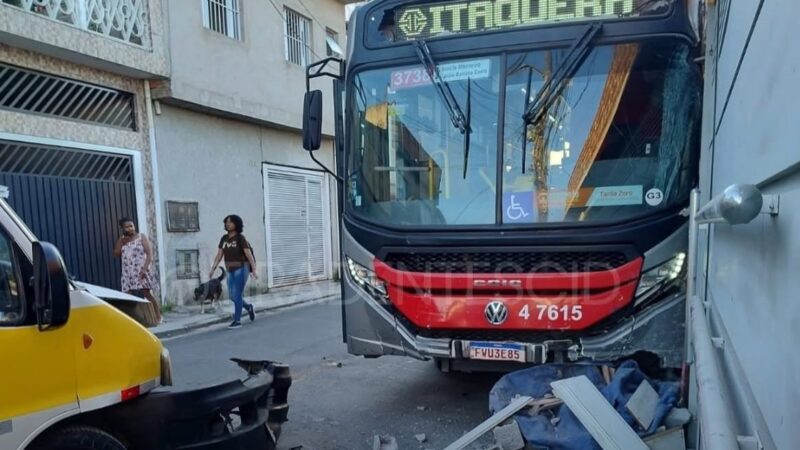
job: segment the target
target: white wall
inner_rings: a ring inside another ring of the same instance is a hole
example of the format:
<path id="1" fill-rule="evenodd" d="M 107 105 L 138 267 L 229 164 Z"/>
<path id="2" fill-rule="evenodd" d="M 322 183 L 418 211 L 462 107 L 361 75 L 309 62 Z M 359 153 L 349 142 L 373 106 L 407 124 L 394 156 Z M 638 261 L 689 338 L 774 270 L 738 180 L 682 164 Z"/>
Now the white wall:
<path id="1" fill-rule="evenodd" d="M 312 34 L 314 61 L 326 56 L 325 27 L 338 32 L 340 45 L 344 48 L 345 30 L 344 4 L 336 0 L 256 0 L 241 1 L 242 40 L 234 40 L 203 27 L 201 0 L 170 1 L 170 46 L 172 61 L 172 73 L 170 83 L 171 97 L 226 112 L 297 129 L 301 127 L 303 94 L 305 90 L 305 68 L 286 61 L 283 14 L 285 5 L 313 21 Z M 326 93 L 326 119 L 323 132 L 333 135 L 333 122 L 331 112 L 330 79 L 314 82 L 314 88 L 324 88 Z"/>
<path id="2" fill-rule="evenodd" d="M 191 298 L 192 290 L 199 284 L 198 280 L 175 280 L 176 249 L 200 249 L 200 275 L 204 282 L 223 232 L 222 221 L 227 214 L 237 214 L 243 217 L 245 225 L 244 233 L 253 246 L 259 266 L 260 278 L 258 282 L 248 282 L 248 295 L 265 292 L 267 263 L 264 212 L 262 163 L 278 164 L 319 170 L 302 148 L 299 133 L 258 126 L 198 113 L 162 104 L 161 114 L 155 117 L 161 201 L 199 201 L 200 233 L 168 233 L 163 225 L 167 274 L 168 280 L 164 295 L 166 301 L 182 303 Z M 332 168 L 331 142 L 325 141 L 318 157 Z M 339 261 L 336 250 L 337 232 L 335 227 L 331 232 L 334 250 L 333 261 Z M 336 223 L 335 197 L 331 196 L 331 223 Z"/>

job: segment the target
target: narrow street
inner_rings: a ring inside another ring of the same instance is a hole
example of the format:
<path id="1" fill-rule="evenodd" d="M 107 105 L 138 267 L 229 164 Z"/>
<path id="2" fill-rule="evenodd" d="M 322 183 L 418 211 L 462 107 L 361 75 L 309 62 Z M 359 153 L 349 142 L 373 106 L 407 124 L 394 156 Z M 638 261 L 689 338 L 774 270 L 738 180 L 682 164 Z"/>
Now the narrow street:
<path id="1" fill-rule="evenodd" d="M 215 328 L 165 341 L 173 359 L 176 388 L 192 388 L 240 377 L 242 371 L 227 359 L 233 357 L 277 360 L 290 364 L 294 383 L 290 391 L 290 421 L 284 425 L 279 448 L 286 450 L 300 446 L 305 450 L 371 449 L 374 434 L 393 435 L 401 449 L 441 449 L 488 417 L 488 392 L 499 375 L 483 374 L 442 374 L 430 363 L 395 356 L 369 360 L 348 355 L 342 342 L 339 307 L 337 301 L 289 309 L 258 317 L 255 323 L 245 322 L 241 329 Z M 485 448 L 492 442 L 488 439 L 479 442 L 476 448 Z M 421 444 L 414 437 L 424 433 L 428 440 Z"/>

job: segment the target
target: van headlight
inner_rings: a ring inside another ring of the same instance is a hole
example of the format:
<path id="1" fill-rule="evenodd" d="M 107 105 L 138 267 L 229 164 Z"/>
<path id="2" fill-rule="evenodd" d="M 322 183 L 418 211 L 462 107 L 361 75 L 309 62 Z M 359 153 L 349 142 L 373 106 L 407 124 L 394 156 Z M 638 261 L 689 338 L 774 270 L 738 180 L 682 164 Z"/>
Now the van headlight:
<path id="1" fill-rule="evenodd" d="M 641 275 L 635 296 L 637 298 L 660 288 L 679 277 L 683 271 L 686 259 L 686 254 L 681 252 L 671 259 L 645 272 Z"/>
<path id="2" fill-rule="evenodd" d="M 363 289 L 367 293 L 376 300 L 384 304 L 389 304 L 388 296 L 385 283 L 371 270 L 355 262 L 351 258 L 346 257 L 348 269 L 351 279 Z"/>
<path id="3" fill-rule="evenodd" d="M 160 381 L 162 386 L 172 386 L 173 382 L 173 375 L 171 359 L 169 352 L 167 348 L 162 348 L 160 362 L 161 360 L 161 370 Z"/>

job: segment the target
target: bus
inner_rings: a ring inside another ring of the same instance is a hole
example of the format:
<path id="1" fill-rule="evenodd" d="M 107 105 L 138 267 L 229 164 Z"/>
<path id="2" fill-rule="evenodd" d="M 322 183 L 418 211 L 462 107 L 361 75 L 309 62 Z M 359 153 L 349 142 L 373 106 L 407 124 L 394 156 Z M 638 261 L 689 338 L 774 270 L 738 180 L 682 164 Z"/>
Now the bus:
<path id="1" fill-rule="evenodd" d="M 690 193 L 698 181 L 702 90 L 702 48 L 685 0 L 468 0 L 437 2 L 374 0 L 357 8 L 349 20 L 346 53 L 307 66 L 303 147 L 313 153 L 322 143 L 322 91 L 309 89 L 316 78 L 333 77 L 336 168 L 326 168 L 339 182 L 343 333 L 350 354 L 366 356 L 403 355 L 435 362 L 444 371 L 578 361 L 608 362 L 633 357 L 659 368 L 676 369 L 684 366 L 687 215 Z"/>

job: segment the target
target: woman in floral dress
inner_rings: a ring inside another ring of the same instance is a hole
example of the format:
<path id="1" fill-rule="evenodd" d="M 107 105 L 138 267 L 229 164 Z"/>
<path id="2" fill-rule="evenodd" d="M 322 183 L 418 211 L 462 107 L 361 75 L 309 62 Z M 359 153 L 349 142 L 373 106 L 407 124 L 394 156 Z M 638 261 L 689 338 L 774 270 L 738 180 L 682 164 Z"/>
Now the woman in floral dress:
<path id="1" fill-rule="evenodd" d="M 129 218 L 124 218 L 118 221 L 123 233 L 118 240 L 114 249 L 114 255 L 122 258 L 122 268 L 121 283 L 122 291 L 138 296 L 146 298 L 153 306 L 158 323 L 163 323 L 159 304 L 151 292 L 156 287 L 156 281 L 150 269 L 153 258 L 152 246 L 146 235 L 137 232 L 133 220 Z"/>

